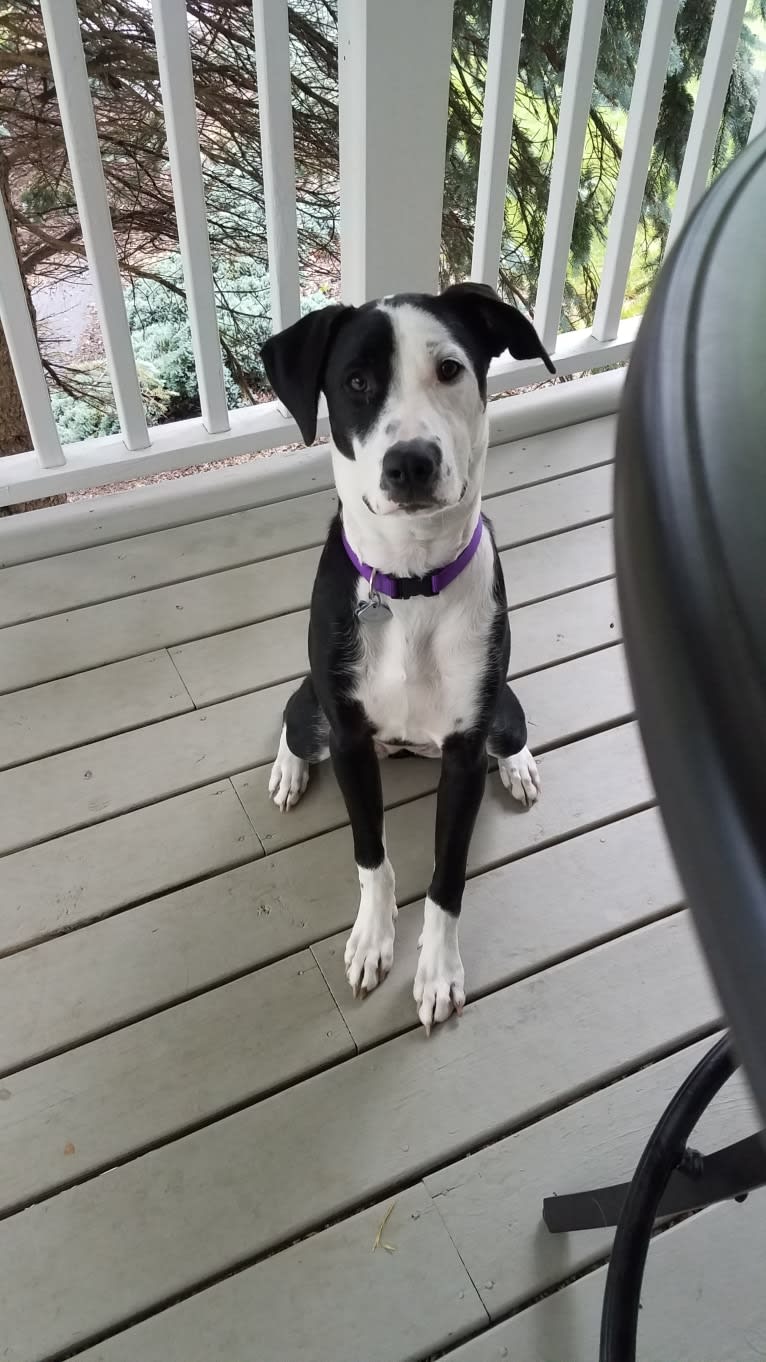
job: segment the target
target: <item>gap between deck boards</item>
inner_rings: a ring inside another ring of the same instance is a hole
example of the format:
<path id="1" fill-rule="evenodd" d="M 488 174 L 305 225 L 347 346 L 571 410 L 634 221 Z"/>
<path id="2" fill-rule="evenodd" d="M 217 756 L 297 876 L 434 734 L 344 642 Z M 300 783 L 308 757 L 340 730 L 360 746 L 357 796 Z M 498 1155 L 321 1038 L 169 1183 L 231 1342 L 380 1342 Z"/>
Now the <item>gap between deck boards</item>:
<path id="1" fill-rule="evenodd" d="M 351 926 L 354 910 L 352 862 L 347 831 L 340 828 L 318 838 L 145 902 L 144 906 L 110 916 L 0 959 L 0 989 L 14 1023 L 0 1035 L 0 1069 L 8 1073 L 26 1062 L 41 1060 L 81 1039 L 103 1033 L 266 964 L 270 964 Z M 654 800 L 634 728 L 626 727 L 554 751 L 540 763 L 544 780 L 550 774 L 550 796 L 527 812 L 514 814 L 497 777 L 492 779 L 479 816 L 469 859 L 467 902 L 471 902 L 473 880 L 486 871 L 515 862 L 597 828 L 608 845 L 609 826 L 649 807 Z M 431 872 L 430 855 L 435 802 L 434 795 L 391 809 L 387 822 L 390 853 L 396 869 L 398 901 L 403 905 L 424 895 Z M 581 774 L 583 761 L 592 769 L 592 783 L 583 789 Z M 73 1023 L 72 978 L 81 981 Z M 28 998 L 41 999 L 30 1018 Z M 112 971 L 103 971 L 103 958 L 116 962 Z"/>
<path id="2" fill-rule="evenodd" d="M 279 961 L 210 985 L 192 998 L 180 996 L 164 1007 L 161 1000 L 142 1018 L 131 1018 L 96 1037 L 81 1032 L 66 1050 L 6 1074 L 4 1090 L 13 1103 L 14 1125 L 0 1140 L 0 1203 L 7 1213 L 122 1161 L 127 1147 L 130 1158 L 264 1099 L 321 1070 L 419 1027 L 411 994 L 420 912 L 414 904 L 400 911 L 394 969 L 386 983 L 363 1003 L 353 1000 L 340 967 L 332 966 L 333 941 L 315 943 Z M 470 1004 L 681 911 L 680 891 L 657 813 L 651 810 L 585 834 L 478 877 L 468 886 L 462 942 Z M 196 1046 L 204 1053 L 207 1069 L 219 1077 L 203 1103 L 184 1076 Z M 58 1096 L 39 1112 L 37 1095 L 49 1090 Z M 42 1183 L 28 1181 L 35 1167 L 48 1170 Z M 119 953 L 126 972 L 135 967 L 127 950 Z M 622 875 L 628 877 L 630 894 L 619 893 Z M 560 883 L 573 886 L 562 903 Z M 60 1150 L 71 1144 L 71 1156 L 62 1160 Z M 651 867 L 638 887 L 640 867 Z M 102 958 L 109 959 L 109 942 L 103 942 Z"/>
<path id="3" fill-rule="evenodd" d="M 0 628 L 134 593 L 276 557 L 291 551 L 321 544 L 337 501 L 333 488 L 313 490 L 298 500 L 291 499 L 231 512 L 225 516 L 199 519 L 176 526 L 77 549 L 61 554 L 59 574 L 49 556 L 3 569 L 5 590 L 0 610 Z M 606 417 L 573 429 L 491 448 L 488 458 L 483 496 L 487 501 L 605 466 L 611 462 L 614 418 Z M 105 567 L 112 573 L 111 595 L 99 588 Z M 193 560 L 207 554 L 206 564 L 192 571 Z M 543 477 L 538 476 L 541 455 L 548 458 Z M 593 443 L 604 445 L 600 457 L 594 457 Z M 178 565 L 186 558 L 188 571 L 178 572 Z M 46 591 L 51 598 L 43 609 Z M 115 563 L 125 564 L 114 573 Z"/>
<path id="4" fill-rule="evenodd" d="M 381 1196 L 539 1118 L 711 1030 L 719 1014 L 687 922 L 676 919 L 646 927 L 470 1005 L 459 1024 L 442 1030 L 427 1043 L 422 1036 L 404 1036 L 155 1152 L 150 1157 L 107 1172 L 95 1183 L 96 1202 L 86 1184 L 6 1221 L 0 1229 L 1 1277 L 15 1318 L 25 1317 L 26 1303 L 44 1276 L 58 1328 L 75 1312 L 81 1341 L 116 1323 L 113 1311 L 127 1315 L 164 1304 L 187 1284 L 195 1291 L 209 1283 L 211 1255 L 223 1273 L 245 1266 L 336 1217 L 343 1218 Z M 94 1214 L 102 1225 L 97 1262 L 61 1252 L 62 1236 L 92 1243 Z M 118 1246 L 121 1264 L 119 1306 L 113 1293 L 107 1322 L 101 1275 L 110 1276 Z M 624 997 L 638 975 L 645 1004 L 638 1013 L 625 1011 Z M 321 1129 L 325 1175 L 313 1180 L 310 1156 Z M 183 1211 L 184 1237 L 173 1250 L 166 1228 Z M 247 1180 L 235 1188 L 222 1172 L 248 1162 Z M 275 1185 L 274 1159 L 292 1168 L 291 1183 Z M 49 1317 L 35 1320 L 41 1354 Z M 143 1251 L 125 1255 L 125 1248 L 138 1234 Z M 40 1213 L 45 1213 L 44 1254 L 40 1257 Z M 254 1165 L 244 1155 L 257 1146 L 260 1158 Z M 534 1062 L 520 1065 L 519 1044 Z M 218 1229 L 209 1220 L 212 1204 Z M 136 1201 L 136 1177 L 143 1191 Z"/>
<path id="5" fill-rule="evenodd" d="M 161 722 L 167 718 L 300 679 L 308 669 L 308 615 L 306 611 L 169 649 L 163 649 L 0 696 L 0 729 L 7 737 L 0 758 L 1 772 Z M 578 659 L 622 641 L 614 578 L 609 577 L 553 595 L 528 607 L 511 608 L 513 641 L 510 680 Z"/>
<path id="6" fill-rule="evenodd" d="M 250 623 L 261 622 L 308 607 L 320 549 L 300 549 L 266 561 L 231 568 L 76 609 L 9 626 L 0 660 L 0 691 L 8 692 L 162 647 L 173 646 Z M 563 532 L 608 520 L 612 511 L 612 467 L 605 465 L 563 480 L 533 488 L 500 496 L 495 505 L 496 539 L 501 551 L 532 545 Z M 49 571 L 51 561 L 42 560 Z"/>

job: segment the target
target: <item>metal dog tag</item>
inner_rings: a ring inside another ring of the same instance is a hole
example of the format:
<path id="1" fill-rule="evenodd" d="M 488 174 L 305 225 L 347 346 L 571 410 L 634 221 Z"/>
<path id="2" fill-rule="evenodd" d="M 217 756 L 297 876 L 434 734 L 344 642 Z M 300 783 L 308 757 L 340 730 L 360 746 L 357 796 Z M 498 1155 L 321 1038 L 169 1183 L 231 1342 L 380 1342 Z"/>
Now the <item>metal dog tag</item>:
<path id="1" fill-rule="evenodd" d="M 391 616 L 392 612 L 388 604 L 383 601 L 378 593 L 373 591 L 368 599 L 360 602 L 355 609 L 355 615 L 358 620 L 366 624 L 380 624 L 386 622 Z"/>

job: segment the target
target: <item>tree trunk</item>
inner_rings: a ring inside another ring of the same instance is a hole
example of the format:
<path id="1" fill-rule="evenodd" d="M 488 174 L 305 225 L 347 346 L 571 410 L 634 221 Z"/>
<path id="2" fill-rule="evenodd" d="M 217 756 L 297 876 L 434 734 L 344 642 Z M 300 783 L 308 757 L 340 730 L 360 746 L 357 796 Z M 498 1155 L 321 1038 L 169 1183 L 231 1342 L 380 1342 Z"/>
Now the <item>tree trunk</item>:
<path id="1" fill-rule="evenodd" d="M 26 451 L 31 448 L 32 442 L 2 325 L 0 325 L 0 456 Z M 6 156 L 0 148 L 0 195 L 8 220 L 17 255 L 19 257 L 18 244 L 14 228 L 14 216 L 9 193 L 9 169 Z M 27 297 L 34 325 L 34 312 L 27 290 Z"/>
<path id="2" fill-rule="evenodd" d="M 0 324 L 0 456 L 26 451 L 30 449 L 32 443 L 2 326 Z"/>
<path id="3" fill-rule="evenodd" d="M 32 448 L 32 441 L 3 329 L 0 324 L 0 457 L 26 451 Z M 0 196 L 7 216 L 19 264 L 20 256 L 9 189 L 9 165 L 6 157 L 0 148 Z M 40 506 L 54 505 L 64 501 L 65 497 L 58 496 L 9 507 L 0 507 L 0 516 L 6 515 Z M 29 312 L 36 332 L 36 318 L 33 304 L 26 280 L 22 274 Z"/>

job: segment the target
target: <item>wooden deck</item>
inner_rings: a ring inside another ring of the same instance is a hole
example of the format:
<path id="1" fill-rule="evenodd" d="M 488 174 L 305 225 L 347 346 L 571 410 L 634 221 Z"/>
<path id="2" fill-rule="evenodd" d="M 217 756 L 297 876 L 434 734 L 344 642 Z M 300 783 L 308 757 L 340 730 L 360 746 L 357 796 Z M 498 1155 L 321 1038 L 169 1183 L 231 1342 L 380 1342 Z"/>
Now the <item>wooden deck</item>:
<path id="1" fill-rule="evenodd" d="M 426 1040 L 411 997 L 421 899 L 429 878 L 437 764 L 413 760 L 383 764 L 388 836 L 400 900 L 395 969 L 380 991 L 355 1003 L 343 979 L 343 943 L 356 909 L 356 883 L 344 811 L 329 769 L 323 768 L 297 811 L 280 817 L 265 790 L 285 698 L 306 665 L 306 605 L 334 494 L 325 488 L 269 504 L 115 541 L 7 567 L 0 576 L 0 1358 L 7 1362 L 77 1357 L 103 1362 L 389 1362 L 446 1355 L 453 1362 L 593 1362 L 609 1233 L 551 1238 L 540 1224 L 542 1196 L 627 1177 L 662 1106 L 721 1023 L 686 915 L 642 758 L 620 642 L 610 526 L 613 417 L 492 449 L 486 485 L 513 610 L 513 669 L 540 762 L 544 798 L 527 814 L 515 809 L 493 776 L 473 843 L 461 938 L 470 1006 Z M 763 1194 L 696 1216 L 658 1236 L 650 1257 L 640 1335 L 643 1362 L 721 1362 L 766 1356 L 766 1202 Z M 735 1081 L 710 1112 L 699 1143 L 739 1137 L 756 1125 L 742 1081 Z"/>

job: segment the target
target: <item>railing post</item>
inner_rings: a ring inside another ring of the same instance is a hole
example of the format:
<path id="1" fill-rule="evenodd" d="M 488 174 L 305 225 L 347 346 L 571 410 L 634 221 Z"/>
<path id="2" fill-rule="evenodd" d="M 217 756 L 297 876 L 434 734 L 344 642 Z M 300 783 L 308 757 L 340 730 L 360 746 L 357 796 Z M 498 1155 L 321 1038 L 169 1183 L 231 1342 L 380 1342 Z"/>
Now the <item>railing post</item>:
<path id="1" fill-rule="evenodd" d="M 542 254 L 535 307 L 535 324 L 546 348 L 553 352 L 558 334 L 587 127 L 592 99 L 605 0 L 574 0 L 553 161 Z"/>
<path id="2" fill-rule="evenodd" d="M 145 449 L 150 443 L 136 368 L 119 269 L 87 71 L 81 39 L 76 0 L 41 0 L 42 13 L 69 163 L 111 383 L 124 442 L 129 450 Z"/>
<path id="3" fill-rule="evenodd" d="M 339 65 L 341 213 L 341 277 L 343 301 L 354 303 L 400 291 L 434 291 L 438 285 L 453 17 L 453 0 L 339 0 Z"/>
<path id="4" fill-rule="evenodd" d="M 273 330 L 277 332 L 297 321 L 300 315 L 299 264 L 297 230 L 294 146 L 292 111 L 288 11 L 288 0 L 253 0 L 258 100 Z"/>
<path id="5" fill-rule="evenodd" d="M 485 88 L 471 274 L 473 280 L 497 286 L 505 214 L 516 85 L 524 11 L 524 0 L 493 0 L 491 18 Z"/>
<path id="6" fill-rule="evenodd" d="M 680 0 L 648 0 L 638 57 L 627 125 L 592 331 L 594 339 L 613 340 L 618 330 L 662 98 Z"/>
<path id="7" fill-rule="evenodd" d="M 197 126 L 197 118 L 186 4 L 186 0 L 151 0 L 165 123 L 189 319 L 203 422 L 210 434 L 228 430 L 229 422 L 217 318 Z"/>
<path id="8" fill-rule="evenodd" d="M 672 217 L 666 245 L 667 252 L 705 190 L 730 80 L 737 46 L 745 15 L 747 0 L 717 0 L 701 74 Z"/>

